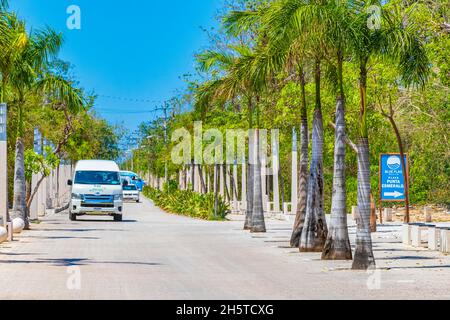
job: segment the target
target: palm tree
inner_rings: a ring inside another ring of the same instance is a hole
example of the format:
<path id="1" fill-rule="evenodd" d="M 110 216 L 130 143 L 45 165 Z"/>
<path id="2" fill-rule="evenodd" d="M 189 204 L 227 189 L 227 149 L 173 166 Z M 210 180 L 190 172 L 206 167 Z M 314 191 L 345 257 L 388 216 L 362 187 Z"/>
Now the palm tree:
<path id="1" fill-rule="evenodd" d="M 256 109 L 256 120 L 257 128 L 259 128 L 259 104 L 257 90 L 253 76 L 254 68 L 255 54 L 247 47 L 242 45 L 240 46 L 230 46 L 232 53 L 208 51 L 198 56 L 200 63 L 200 69 L 203 71 L 210 71 L 214 67 L 219 67 L 219 74 L 222 70 L 222 76 L 213 80 L 206 84 L 207 90 L 200 90 L 201 94 L 198 100 L 200 106 L 205 106 L 213 99 L 222 103 L 226 101 L 232 101 L 235 97 L 240 96 L 246 100 L 248 104 L 248 116 L 249 128 L 252 129 L 254 125 L 254 116 L 253 114 Z M 264 218 L 261 179 L 261 164 L 258 151 L 256 159 L 254 151 L 259 149 L 259 137 L 258 130 L 256 130 L 256 135 L 248 137 L 250 142 L 248 168 L 249 179 L 247 179 L 247 205 L 244 229 L 254 232 L 266 232 Z M 254 100 L 257 101 L 255 109 Z"/>
<path id="2" fill-rule="evenodd" d="M 256 126 L 256 128 L 253 132 L 253 139 L 251 132 L 249 139 L 249 176 L 250 184 L 249 195 L 251 215 L 248 214 L 246 220 L 246 228 L 255 233 L 262 233 L 266 232 L 263 204 L 262 183 L 262 173 L 261 168 L 260 135 L 260 130 L 261 126 L 260 122 L 261 104 L 260 97 L 263 89 L 264 81 L 258 78 L 257 68 L 255 64 L 257 56 L 254 51 L 244 47 L 240 52 L 240 56 L 229 71 L 224 79 L 222 89 L 222 93 L 231 98 L 231 93 L 238 88 L 248 98 L 249 128 L 252 129 Z M 253 120 L 253 113 L 255 112 L 256 123 Z"/>
<path id="3" fill-rule="evenodd" d="M 2 101 L 8 84 L 15 91 L 18 97 L 17 102 L 18 111 L 16 145 L 15 169 L 14 174 L 14 198 L 12 218 L 21 217 L 25 222 L 25 227 L 29 228 L 26 206 L 26 184 L 24 162 L 24 144 L 23 140 L 25 132 L 24 123 L 24 107 L 27 92 L 31 89 L 42 72 L 49 59 L 57 54 L 62 43 L 62 36 L 50 29 L 46 29 L 33 32 L 28 35 L 25 30 L 25 26 L 24 22 L 19 20 L 14 14 L 6 14 L 3 18 L 3 22 L 7 27 L 8 34 L 7 41 L 2 44 L 7 46 L 2 48 L 3 56 L 0 60 L 0 71 L 2 75 Z"/>
<path id="4" fill-rule="evenodd" d="M 357 228 L 357 238 L 356 249 L 353 266 L 354 270 L 363 270 L 375 268 L 375 260 L 373 255 L 370 222 L 371 201 L 370 197 L 371 191 L 370 154 L 367 118 L 367 81 L 370 59 L 380 56 L 386 56 L 398 62 L 400 74 L 405 84 L 417 83 L 422 84 L 426 81 L 429 69 L 429 63 L 424 49 L 414 30 L 414 24 L 403 16 L 401 6 L 397 4 L 383 6 L 380 0 L 375 2 L 382 8 L 381 27 L 377 30 L 370 30 L 367 25 L 367 8 L 370 4 L 358 3 L 353 8 L 355 26 L 351 39 L 351 48 L 359 66 L 360 108 L 360 125 L 358 147 L 358 205 L 360 216 Z"/>
<path id="5" fill-rule="evenodd" d="M 309 168 L 309 136 L 308 113 L 306 98 L 306 87 L 305 72 L 301 66 L 299 69 L 301 92 L 301 111 L 300 138 L 301 142 L 299 176 L 298 199 L 296 217 L 290 242 L 291 247 L 295 248 L 299 248 L 301 235 L 304 225 L 307 206 L 308 166 Z"/>
<path id="6" fill-rule="evenodd" d="M 312 154 L 310 176 L 307 182 L 307 191 L 306 212 L 302 212 L 303 206 L 299 205 L 300 212 L 297 216 L 296 228 L 294 231 L 293 244 L 296 244 L 296 238 L 300 232 L 296 231 L 301 225 L 303 220 L 302 215 L 304 214 L 304 224 L 300 237 L 300 251 L 306 251 L 321 252 L 325 243 L 328 231 L 324 211 L 324 188 L 323 165 L 323 151 L 324 139 L 321 94 L 322 64 L 326 43 L 324 36 L 327 27 L 322 21 L 327 19 L 327 2 L 321 1 L 285 0 L 274 2 L 266 17 L 266 24 L 269 28 L 269 34 L 272 40 L 278 45 L 289 48 L 300 41 L 307 51 L 309 56 L 313 61 L 314 78 L 316 90 L 315 109 L 313 121 Z M 300 183 L 305 183 L 307 179 L 300 179 Z M 304 200 L 305 196 L 300 196 L 300 201 Z"/>
<path id="7" fill-rule="evenodd" d="M 346 153 L 346 144 L 345 139 L 346 135 L 345 108 L 346 101 L 345 96 L 343 76 L 343 68 L 344 58 L 348 50 L 349 37 L 352 33 L 352 21 L 347 2 L 331 2 L 328 6 L 329 17 L 326 35 L 329 43 L 335 43 L 329 48 L 335 48 L 335 50 L 331 50 L 336 57 L 337 67 L 336 85 L 338 93 L 337 101 L 336 114 L 335 151 L 334 165 L 333 188 L 330 229 L 327 238 L 322 255 L 322 259 L 327 260 L 352 260 L 352 251 L 348 232 L 346 184 L 346 167 L 345 163 Z"/>
<path id="8" fill-rule="evenodd" d="M 262 45 L 258 50 L 256 66 L 255 68 L 259 78 L 268 80 L 263 85 L 269 83 L 278 74 L 286 70 L 289 74 L 288 78 L 297 78 L 292 76 L 294 72 L 297 74 L 302 94 L 302 101 L 299 109 L 301 121 L 301 152 L 299 188 L 299 202 L 297 208 L 296 219 L 293 232 L 291 239 L 291 244 L 294 248 L 299 246 L 300 238 L 304 223 L 306 211 L 308 173 L 309 151 L 309 142 L 308 113 L 306 99 L 306 74 L 304 70 L 304 62 L 306 54 L 304 46 L 304 39 L 299 35 L 293 37 L 290 30 L 284 30 L 280 29 L 279 19 L 272 16 L 277 12 L 273 7 L 272 3 L 258 7 L 257 9 L 244 11 L 232 11 L 225 19 L 224 24 L 230 34 L 236 36 L 253 28 L 257 27 L 264 36 Z"/>

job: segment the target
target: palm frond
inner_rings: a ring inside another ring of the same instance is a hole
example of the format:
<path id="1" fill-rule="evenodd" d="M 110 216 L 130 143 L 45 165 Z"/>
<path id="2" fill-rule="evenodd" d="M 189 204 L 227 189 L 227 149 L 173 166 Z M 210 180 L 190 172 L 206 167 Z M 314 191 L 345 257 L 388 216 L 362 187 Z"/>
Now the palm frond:
<path id="1" fill-rule="evenodd" d="M 80 89 L 74 87 L 72 83 L 59 76 L 53 75 L 46 75 L 44 78 L 36 82 L 35 86 L 35 90 L 39 91 L 43 93 L 51 100 L 57 103 L 61 103 L 65 105 L 70 112 L 75 113 L 79 112 L 83 108 L 84 104 L 84 100 L 83 95 Z"/>

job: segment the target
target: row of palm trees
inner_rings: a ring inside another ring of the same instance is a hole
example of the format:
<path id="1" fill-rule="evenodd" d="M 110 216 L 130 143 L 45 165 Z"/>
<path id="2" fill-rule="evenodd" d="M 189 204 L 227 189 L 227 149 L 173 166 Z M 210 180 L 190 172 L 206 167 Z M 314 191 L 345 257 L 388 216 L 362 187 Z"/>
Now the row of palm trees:
<path id="1" fill-rule="evenodd" d="M 0 2 L 0 64 L 1 84 L 0 97 L 2 103 L 7 103 L 16 109 L 17 119 L 12 119 L 16 124 L 17 130 L 16 134 L 13 207 L 11 218 L 23 218 L 27 229 L 29 227 L 26 198 L 26 185 L 24 159 L 25 118 L 27 101 L 36 95 L 42 98 L 42 106 L 52 106 L 68 115 L 79 111 L 84 105 L 84 100 L 81 90 L 74 87 L 73 83 L 52 72 L 50 65 L 52 59 L 56 57 L 63 43 L 62 35 L 49 28 L 28 31 L 25 22 L 14 13 L 7 11 L 8 4 L 6 0 Z M 55 150 L 58 154 L 61 150 Z"/>
<path id="2" fill-rule="evenodd" d="M 414 24 L 402 10 L 402 2 L 394 0 L 387 3 L 383 1 L 339 0 L 276 0 L 262 2 L 253 8 L 229 13 L 223 22 L 228 35 L 236 39 L 251 39 L 246 42 L 240 41 L 224 50 L 207 50 L 198 56 L 200 69 L 211 74 L 210 78 L 196 89 L 196 107 L 204 113 L 211 109 L 237 100 L 247 105 L 249 116 L 248 122 L 249 128 L 255 128 L 256 136 L 249 139 L 258 147 L 261 106 L 270 104 L 269 100 L 272 93 L 280 88 L 285 79 L 295 79 L 301 87 L 301 102 L 298 107 L 301 118 L 301 157 L 299 173 L 299 201 L 296 219 L 291 241 L 291 245 L 299 248 L 301 252 L 322 252 L 322 259 L 353 260 L 353 269 L 364 270 L 375 267 L 370 229 L 371 193 L 370 153 L 368 131 L 367 83 L 370 61 L 377 59 L 388 59 L 397 65 L 401 86 L 423 85 L 427 79 L 429 64 L 423 45 L 414 31 Z M 347 224 L 345 160 L 346 154 L 346 95 L 344 79 L 345 63 L 353 63 L 359 71 L 359 88 L 360 106 L 358 150 L 358 204 L 360 219 L 358 219 L 356 249 L 354 256 L 350 245 Z M 336 97 L 336 126 L 334 172 L 331 225 L 328 229 L 324 209 L 324 180 L 323 165 L 324 131 L 321 94 L 324 69 L 333 66 Z M 258 160 L 255 165 L 249 165 L 247 210 L 245 228 L 254 232 L 265 232 L 260 179 L 262 163 Z M 315 102 L 312 123 L 312 158 L 309 159 L 309 133 L 308 108 L 305 89 L 308 81 L 315 83 Z M 380 28 L 373 30 L 368 22 L 370 18 L 369 8 L 374 5 L 381 7 Z M 255 156 L 253 151 L 260 149 L 249 148 L 249 157 Z"/>

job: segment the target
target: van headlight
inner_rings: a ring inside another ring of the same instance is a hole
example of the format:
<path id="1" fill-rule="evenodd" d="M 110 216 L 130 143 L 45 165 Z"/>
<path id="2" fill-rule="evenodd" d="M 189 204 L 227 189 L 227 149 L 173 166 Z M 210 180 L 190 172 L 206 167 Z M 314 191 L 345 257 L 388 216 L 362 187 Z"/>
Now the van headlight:
<path id="1" fill-rule="evenodd" d="M 78 193 L 72 193 L 72 199 L 75 200 L 83 200 L 83 195 Z"/>
<path id="2" fill-rule="evenodd" d="M 114 200 L 121 201 L 119 200 L 123 200 L 123 195 L 121 194 L 118 194 L 114 195 Z"/>

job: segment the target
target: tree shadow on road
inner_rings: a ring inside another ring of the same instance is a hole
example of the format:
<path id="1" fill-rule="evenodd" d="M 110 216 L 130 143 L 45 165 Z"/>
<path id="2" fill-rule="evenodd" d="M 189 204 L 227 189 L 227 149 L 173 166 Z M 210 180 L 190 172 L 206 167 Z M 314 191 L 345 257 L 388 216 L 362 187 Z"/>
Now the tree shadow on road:
<path id="1" fill-rule="evenodd" d="M 46 240 L 68 240 L 72 239 L 83 240 L 100 240 L 100 238 L 96 237 L 80 237 L 62 236 L 28 236 L 27 238 L 39 239 Z"/>
<path id="2" fill-rule="evenodd" d="M 151 262 L 117 261 L 97 261 L 85 258 L 70 258 L 48 259 L 41 258 L 34 260 L 6 260 L 0 261 L 0 265 L 3 264 L 45 264 L 53 266 L 65 267 L 78 266 L 84 266 L 96 264 L 101 265 L 103 264 L 116 265 L 145 266 L 161 266 L 164 264 Z"/>
<path id="3" fill-rule="evenodd" d="M 100 231 L 115 232 L 122 232 L 127 230 L 119 229 L 83 229 L 79 228 L 69 229 L 63 229 L 49 228 L 45 228 L 47 229 L 43 229 L 35 230 L 35 231 L 54 232 L 96 232 Z"/>

